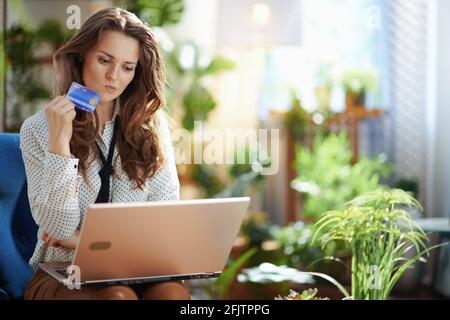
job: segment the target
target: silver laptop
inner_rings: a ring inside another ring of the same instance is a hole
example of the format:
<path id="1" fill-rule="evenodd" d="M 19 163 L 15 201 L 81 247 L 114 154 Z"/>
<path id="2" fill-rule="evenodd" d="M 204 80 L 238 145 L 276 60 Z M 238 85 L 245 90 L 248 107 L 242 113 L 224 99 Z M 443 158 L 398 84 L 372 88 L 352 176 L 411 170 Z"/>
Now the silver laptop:
<path id="1" fill-rule="evenodd" d="M 221 274 L 250 202 L 248 197 L 233 198 L 167 201 L 157 202 L 92 204 L 87 211 L 81 228 L 79 241 L 75 251 L 72 263 L 40 263 L 39 267 L 70 288 L 75 287 L 120 284 L 128 285 L 155 281 L 184 280 L 217 277 Z"/>

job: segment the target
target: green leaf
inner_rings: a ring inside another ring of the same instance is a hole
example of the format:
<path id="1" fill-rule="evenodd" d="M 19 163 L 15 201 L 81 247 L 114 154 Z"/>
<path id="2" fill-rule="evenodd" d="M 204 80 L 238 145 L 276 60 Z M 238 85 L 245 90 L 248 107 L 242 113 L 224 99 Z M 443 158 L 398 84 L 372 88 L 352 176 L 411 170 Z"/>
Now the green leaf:
<path id="1" fill-rule="evenodd" d="M 187 93 L 183 98 L 183 105 L 185 109 L 185 115 L 182 121 L 185 128 L 191 131 L 194 127 L 194 121 L 202 121 L 207 119 L 209 112 L 213 110 L 216 105 L 216 102 L 213 97 L 209 90 L 197 84 L 193 84 Z"/>
<path id="2" fill-rule="evenodd" d="M 213 58 L 206 68 L 200 71 L 200 75 L 216 75 L 221 73 L 225 71 L 229 71 L 234 69 L 236 64 L 232 61 L 223 57 L 218 56 L 218 57 Z"/>
<path id="3" fill-rule="evenodd" d="M 41 42 L 46 42 L 50 43 L 54 46 L 60 45 L 67 39 L 67 35 L 65 34 L 64 29 L 62 25 L 58 20 L 52 19 L 46 19 L 41 23 L 36 32 L 37 41 L 38 40 Z"/>
<path id="4" fill-rule="evenodd" d="M 257 248 L 253 247 L 241 255 L 238 259 L 234 261 L 223 271 L 221 275 L 217 280 L 217 285 L 219 289 L 219 293 L 221 297 L 224 297 L 228 292 L 232 282 L 236 276 L 238 272 L 247 261 L 257 252 Z"/>
<path id="5" fill-rule="evenodd" d="M 349 297 L 350 295 L 344 286 L 343 286 L 336 280 L 330 276 L 323 273 L 313 272 L 309 272 L 301 271 L 301 273 L 302 273 L 313 276 L 319 277 L 328 281 L 337 287 L 339 290 L 344 296 L 345 297 Z"/>
<path id="6" fill-rule="evenodd" d="M 172 25 L 178 23 L 181 19 L 184 11 L 184 7 L 183 0 L 139 0 L 131 4 L 131 8 L 136 12 L 137 12 L 141 19 L 148 21 L 151 26 L 156 26 L 160 27 L 168 25 Z"/>
<path id="7" fill-rule="evenodd" d="M 422 260 L 422 256 L 438 246 L 434 246 L 428 249 L 426 245 L 427 236 L 421 228 L 413 221 L 410 213 L 406 210 L 407 206 L 421 208 L 420 203 L 407 192 L 397 189 L 393 189 L 386 191 L 371 191 L 356 197 L 346 204 L 347 209 L 343 211 L 336 210 L 324 213 L 314 226 L 316 232 L 313 237 L 314 241 L 319 236 L 327 241 L 338 239 L 343 239 L 349 243 L 352 249 L 352 295 L 354 299 L 386 299 L 392 288 L 402 275 L 414 262 Z M 371 271 L 372 266 L 377 266 L 379 283 L 380 287 L 374 288 L 370 287 Z M 405 254 L 413 248 L 419 253 L 412 258 L 406 258 Z"/>

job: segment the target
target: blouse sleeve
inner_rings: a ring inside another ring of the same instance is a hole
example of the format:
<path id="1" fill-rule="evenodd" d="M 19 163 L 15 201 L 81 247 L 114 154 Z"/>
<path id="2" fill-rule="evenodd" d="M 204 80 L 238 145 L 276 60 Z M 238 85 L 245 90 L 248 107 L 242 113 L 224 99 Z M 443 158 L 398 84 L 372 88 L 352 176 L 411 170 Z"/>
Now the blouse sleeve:
<path id="1" fill-rule="evenodd" d="M 20 146 L 25 167 L 28 187 L 28 196 L 32 215 L 37 224 L 54 239 L 64 240 L 70 238 L 78 226 L 80 221 L 80 211 L 77 192 L 78 188 L 78 159 L 71 157 L 66 157 L 51 153 L 47 151 L 47 142 L 43 142 L 45 139 L 36 135 L 34 126 L 27 119 L 21 127 L 20 136 Z"/>

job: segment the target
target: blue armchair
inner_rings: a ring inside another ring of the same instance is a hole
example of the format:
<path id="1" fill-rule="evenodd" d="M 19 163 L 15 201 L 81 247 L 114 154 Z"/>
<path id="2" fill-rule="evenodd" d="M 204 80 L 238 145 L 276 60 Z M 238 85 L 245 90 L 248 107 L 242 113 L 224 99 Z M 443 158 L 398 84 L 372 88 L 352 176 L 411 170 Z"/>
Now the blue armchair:
<path id="1" fill-rule="evenodd" d="M 38 228 L 31 215 L 27 194 L 27 187 L 25 171 L 19 145 L 19 134 L 14 134 L 0 133 L 0 300 L 5 299 L 19 299 L 23 298 L 24 291 L 33 272 L 32 268 L 28 265 L 28 261 L 33 253 L 37 239 L 37 230 Z"/>

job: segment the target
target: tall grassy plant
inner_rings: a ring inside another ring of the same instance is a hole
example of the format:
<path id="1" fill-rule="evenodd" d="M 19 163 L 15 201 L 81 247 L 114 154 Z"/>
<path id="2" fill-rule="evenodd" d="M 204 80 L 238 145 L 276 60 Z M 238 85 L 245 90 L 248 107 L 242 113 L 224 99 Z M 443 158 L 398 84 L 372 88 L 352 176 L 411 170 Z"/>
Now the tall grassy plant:
<path id="1" fill-rule="evenodd" d="M 437 246 L 426 248 L 427 236 L 421 228 L 415 224 L 410 214 L 405 208 L 414 207 L 422 210 L 421 204 L 405 191 L 398 189 L 393 189 L 389 191 L 380 191 L 370 192 L 356 198 L 346 204 L 346 209 L 342 211 L 331 211 L 324 213 L 322 218 L 317 221 L 313 242 L 320 238 L 324 246 L 331 240 L 343 240 L 350 245 L 352 253 L 352 299 L 383 300 L 388 298 L 393 287 L 407 269 L 419 260 L 423 260 L 423 255 L 428 255 L 429 251 Z M 409 259 L 405 258 L 407 251 L 416 249 L 416 255 Z"/>

